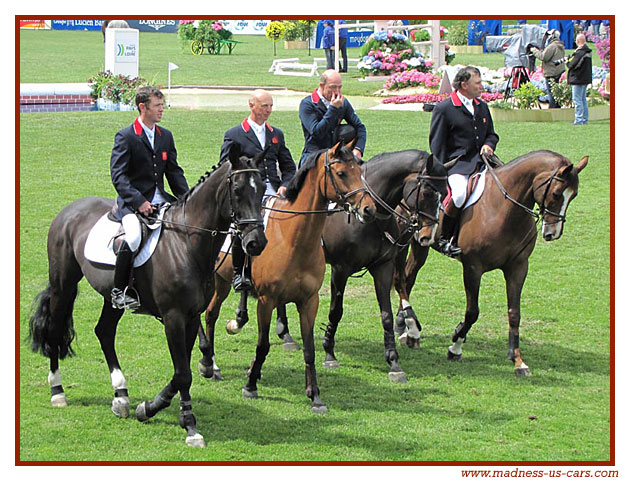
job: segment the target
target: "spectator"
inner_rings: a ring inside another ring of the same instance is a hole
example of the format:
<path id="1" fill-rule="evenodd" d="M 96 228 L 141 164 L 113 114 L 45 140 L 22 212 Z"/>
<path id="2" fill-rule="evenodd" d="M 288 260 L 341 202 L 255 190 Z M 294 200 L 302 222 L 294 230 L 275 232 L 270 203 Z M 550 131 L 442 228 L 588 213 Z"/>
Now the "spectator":
<path id="1" fill-rule="evenodd" d="M 334 62 L 334 47 L 335 49 L 333 23 L 331 20 L 325 20 L 324 23 L 325 28 L 324 29 L 322 41 L 322 47 L 325 51 L 326 58 L 327 62 L 327 69 L 335 69 Z"/>
<path id="2" fill-rule="evenodd" d="M 586 38 L 584 34 L 579 34 L 576 38 L 576 43 L 578 47 L 567 64 L 568 71 L 567 80 L 568 84 L 572 85 L 572 95 L 575 107 L 574 125 L 582 125 L 588 123 L 588 106 L 586 94 L 588 84 L 592 83 L 592 51 L 586 43 Z"/>
<path id="3" fill-rule="evenodd" d="M 565 57 L 564 43 L 559 38 L 559 32 L 556 30 L 551 30 L 546 34 L 549 36 L 546 47 L 542 51 L 536 47 L 532 47 L 531 51 L 535 57 L 542 61 L 543 74 L 546 80 L 546 84 L 549 98 L 549 108 L 560 108 L 553 96 L 551 86 L 553 82 L 558 83 L 565 69 L 564 64 L 555 62 Z"/>

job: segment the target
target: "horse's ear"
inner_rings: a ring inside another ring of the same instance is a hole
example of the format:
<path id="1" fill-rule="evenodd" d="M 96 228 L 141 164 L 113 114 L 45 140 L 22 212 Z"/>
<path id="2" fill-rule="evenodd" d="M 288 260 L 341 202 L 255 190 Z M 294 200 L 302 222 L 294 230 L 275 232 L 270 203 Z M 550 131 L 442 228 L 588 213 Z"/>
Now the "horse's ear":
<path id="1" fill-rule="evenodd" d="M 351 151 L 355 148 L 354 147 L 358 140 L 358 137 L 354 137 L 348 144 L 345 144 L 347 148 Z"/>
<path id="2" fill-rule="evenodd" d="M 341 141 L 337 143 L 330 149 L 329 154 L 329 156 L 333 158 L 338 158 L 339 151 L 342 146 L 342 142 Z"/>
<path id="3" fill-rule="evenodd" d="M 433 170 L 433 164 L 434 160 L 433 158 L 433 154 L 429 154 L 429 155 L 426 162 L 426 168 L 427 172 L 429 172 Z"/>
<path id="4" fill-rule="evenodd" d="M 238 163 L 240 158 L 241 152 L 240 145 L 234 142 L 230 145 L 229 150 L 228 159 L 233 166 Z"/>
<path id="5" fill-rule="evenodd" d="M 584 156 L 578 163 L 575 167 L 576 173 L 578 173 L 585 168 L 588 162 L 589 156 Z"/>

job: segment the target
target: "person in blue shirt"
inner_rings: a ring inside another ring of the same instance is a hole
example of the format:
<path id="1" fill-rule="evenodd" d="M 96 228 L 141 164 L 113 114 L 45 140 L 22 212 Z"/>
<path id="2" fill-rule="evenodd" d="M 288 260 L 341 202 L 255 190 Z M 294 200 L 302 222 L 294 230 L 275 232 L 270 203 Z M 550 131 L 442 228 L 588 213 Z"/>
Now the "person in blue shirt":
<path id="1" fill-rule="evenodd" d="M 334 69 L 334 49 L 335 45 L 334 40 L 334 30 L 332 26 L 333 22 L 330 20 L 325 20 L 324 23 L 325 28 L 324 28 L 321 46 L 325 51 L 326 58 L 327 62 L 327 69 Z"/>
<path id="2" fill-rule="evenodd" d="M 339 48 L 340 54 L 343 60 L 343 65 L 340 69 L 340 72 L 347 72 L 348 70 L 347 48 L 348 30 L 347 28 L 339 28 Z M 340 20 L 338 24 L 346 24 L 345 20 Z"/>

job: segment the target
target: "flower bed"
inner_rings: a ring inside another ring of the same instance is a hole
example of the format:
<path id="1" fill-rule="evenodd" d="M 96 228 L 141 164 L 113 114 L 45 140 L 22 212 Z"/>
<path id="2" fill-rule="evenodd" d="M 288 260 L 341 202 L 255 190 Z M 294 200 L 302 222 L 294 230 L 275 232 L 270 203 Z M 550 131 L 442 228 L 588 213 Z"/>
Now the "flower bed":
<path id="1" fill-rule="evenodd" d="M 113 104 L 129 105 L 134 108 L 135 97 L 137 88 L 148 84 L 146 80 L 140 77 L 132 78 L 122 75 L 115 75 L 109 71 L 100 72 L 88 80 L 91 90 L 90 94 L 94 100 L 103 99 Z"/>
<path id="2" fill-rule="evenodd" d="M 387 104 L 425 103 L 429 102 L 432 103 L 438 103 L 447 98 L 450 94 L 426 93 L 421 93 L 421 94 L 394 96 L 385 98 L 382 103 Z M 493 93 L 485 92 L 481 94 L 481 99 L 486 102 L 489 102 L 502 99 L 504 97 L 502 93 Z"/>
<path id="3" fill-rule="evenodd" d="M 420 53 L 416 51 L 407 38 L 403 34 L 380 31 L 373 34 L 362 48 L 363 57 L 357 66 L 361 74 L 364 78 L 368 75 L 377 75 L 382 76 L 413 69 L 425 72 L 429 71 L 433 64 L 431 60 L 425 59 Z"/>

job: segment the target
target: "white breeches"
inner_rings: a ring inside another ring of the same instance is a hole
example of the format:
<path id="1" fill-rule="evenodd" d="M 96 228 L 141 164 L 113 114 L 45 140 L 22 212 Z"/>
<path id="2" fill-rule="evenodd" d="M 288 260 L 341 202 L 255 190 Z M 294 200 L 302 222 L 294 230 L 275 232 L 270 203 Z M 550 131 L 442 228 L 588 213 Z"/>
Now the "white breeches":
<path id="1" fill-rule="evenodd" d="M 451 197 L 454 204 L 457 208 L 461 208 L 465 202 L 466 198 L 467 185 L 469 176 L 461 174 L 453 174 L 448 176 L 448 183 L 450 187 L 451 191 Z"/>
<path id="2" fill-rule="evenodd" d="M 140 245 L 141 241 L 141 228 L 139 220 L 135 214 L 128 214 L 123 217 L 122 222 L 123 227 L 125 234 L 125 239 L 132 252 L 136 252 Z"/>

